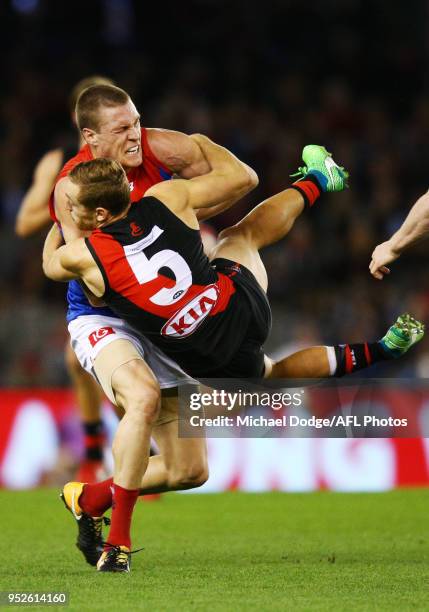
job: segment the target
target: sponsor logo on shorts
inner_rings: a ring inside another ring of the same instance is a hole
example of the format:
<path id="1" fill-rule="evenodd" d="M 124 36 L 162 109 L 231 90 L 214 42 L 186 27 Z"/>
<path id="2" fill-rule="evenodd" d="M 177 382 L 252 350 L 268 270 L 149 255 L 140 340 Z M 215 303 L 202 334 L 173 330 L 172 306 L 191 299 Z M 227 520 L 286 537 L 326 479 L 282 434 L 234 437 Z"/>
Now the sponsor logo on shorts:
<path id="1" fill-rule="evenodd" d="M 114 329 L 111 327 L 107 326 L 105 327 L 101 327 L 91 333 L 88 337 L 90 343 L 93 348 L 100 340 L 101 340 L 107 336 L 115 333 Z"/>
<path id="2" fill-rule="evenodd" d="M 218 288 L 214 285 L 210 285 L 204 289 L 204 291 L 196 296 L 170 318 L 164 325 L 161 331 L 161 335 L 176 338 L 184 338 L 193 333 L 206 318 L 216 304 L 219 296 Z"/>

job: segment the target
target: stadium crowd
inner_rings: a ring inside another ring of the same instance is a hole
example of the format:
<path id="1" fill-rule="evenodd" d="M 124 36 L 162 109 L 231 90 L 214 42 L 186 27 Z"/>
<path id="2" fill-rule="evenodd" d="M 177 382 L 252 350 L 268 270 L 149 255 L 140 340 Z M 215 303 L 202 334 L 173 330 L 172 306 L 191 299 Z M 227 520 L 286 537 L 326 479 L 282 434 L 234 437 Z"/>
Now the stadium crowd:
<path id="1" fill-rule="evenodd" d="M 65 339 L 65 288 L 46 279 L 40 266 L 44 235 L 24 240 L 14 234 L 15 217 L 37 161 L 48 150 L 58 146 L 71 147 L 77 140 L 70 123 L 67 96 L 74 83 L 88 74 L 103 73 L 131 93 L 141 112 L 143 125 L 203 133 L 227 147 L 256 170 L 260 179 L 259 187 L 234 208 L 211 221 L 218 230 L 233 223 L 258 202 L 288 186 L 289 176 L 301 164 L 300 151 L 306 143 L 324 144 L 351 173 L 349 192 L 325 198 L 300 218 L 287 240 L 264 251 L 269 275 L 274 324 L 268 351 L 280 352 L 308 344 L 377 340 L 400 313 L 408 310 L 423 321 L 429 321 L 429 243 L 423 243 L 395 264 L 391 276 L 379 283 L 369 275 L 368 266 L 373 248 L 393 233 L 416 198 L 429 188 L 425 154 L 429 135 L 429 84 L 424 70 L 426 59 L 418 49 L 427 48 L 427 6 L 423 0 L 415 3 L 412 27 L 407 28 L 408 6 L 395 2 L 383 13 L 383 1 L 347 0 L 308 4 L 274 1 L 262 4 L 245 13 L 240 2 L 190 0 L 185 16 L 178 4 L 165 9 L 168 15 L 155 14 L 145 26 L 145 3 L 107 0 L 90 3 L 77 0 L 70 6 L 48 0 L 14 1 L 1 6 L 2 89 L 0 111 L 0 318 L 0 386 L 62 385 L 68 383 L 62 358 Z M 410 357 L 390 368 L 379 368 L 380 375 L 423 376 L 429 375 L 429 347 L 425 339 Z M 178 43 L 177 28 L 183 33 Z"/>

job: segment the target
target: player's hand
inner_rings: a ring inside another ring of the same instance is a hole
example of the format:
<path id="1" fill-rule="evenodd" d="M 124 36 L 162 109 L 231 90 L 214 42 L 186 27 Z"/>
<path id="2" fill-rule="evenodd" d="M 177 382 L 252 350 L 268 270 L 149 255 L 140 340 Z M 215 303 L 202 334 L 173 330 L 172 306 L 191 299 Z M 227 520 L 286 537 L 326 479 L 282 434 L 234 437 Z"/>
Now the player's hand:
<path id="1" fill-rule="evenodd" d="M 390 270 L 386 265 L 394 261 L 399 257 L 399 253 L 394 250 L 390 242 L 387 241 L 382 243 L 376 247 L 372 254 L 372 258 L 369 267 L 370 272 L 377 280 L 382 280 L 386 274 L 390 274 Z"/>

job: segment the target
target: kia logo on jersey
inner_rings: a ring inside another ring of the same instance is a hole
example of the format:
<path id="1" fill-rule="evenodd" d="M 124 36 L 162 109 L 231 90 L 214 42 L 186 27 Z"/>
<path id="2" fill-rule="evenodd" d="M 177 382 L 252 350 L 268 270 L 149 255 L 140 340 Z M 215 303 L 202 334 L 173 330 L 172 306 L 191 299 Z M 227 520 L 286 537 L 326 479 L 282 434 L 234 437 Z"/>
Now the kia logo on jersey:
<path id="1" fill-rule="evenodd" d="M 131 235 L 135 237 L 142 235 L 144 231 L 137 223 L 133 222 L 130 223 Z"/>
<path id="2" fill-rule="evenodd" d="M 93 348 L 100 340 L 101 340 L 107 336 L 112 334 L 116 334 L 112 327 L 101 327 L 91 333 L 88 337 L 90 343 Z"/>
<path id="3" fill-rule="evenodd" d="M 170 318 L 164 325 L 161 331 L 161 335 L 176 338 L 183 338 L 188 336 L 194 332 L 210 313 L 217 301 L 219 293 L 218 288 L 214 285 L 210 285 L 204 289 L 204 291 L 196 296 Z"/>

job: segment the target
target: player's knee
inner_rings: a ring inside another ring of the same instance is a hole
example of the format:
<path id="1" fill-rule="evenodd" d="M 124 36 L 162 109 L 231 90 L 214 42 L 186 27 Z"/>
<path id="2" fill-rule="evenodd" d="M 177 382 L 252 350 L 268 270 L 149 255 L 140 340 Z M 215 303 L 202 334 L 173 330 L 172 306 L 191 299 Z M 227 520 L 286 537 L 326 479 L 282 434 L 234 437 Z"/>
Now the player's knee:
<path id="1" fill-rule="evenodd" d="M 136 385 L 135 389 L 130 390 L 123 399 L 122 406 L 129 417 L 137 421 L 142 421 L 146 424 L 153 425 L 159 416 L 161 394 L 159 387 L 154 383 L 147 383 L 143 385 Z"/>
<path id="2" fill-rule="evenodd" d="M 218 243 L 224 240 L 232 241 L 240 243 L 243 243 L 243 245 L 252 245 L 254 238 L 254 231 L 251 226 L 245 223 L 239 223 L 231 227 L 225 229 L 221 231 L 218 237 Z"/>
<path id="3" fill-rule="evenodd" d="M 171 489 L 178 490 L 183 490 L 200 487 L 207 481 L 209 476 L 208 469 L 206 462 L 196 462 L 188 465 L 189 466 L 176 467 L 169 475 L 169 485 Z"/>

